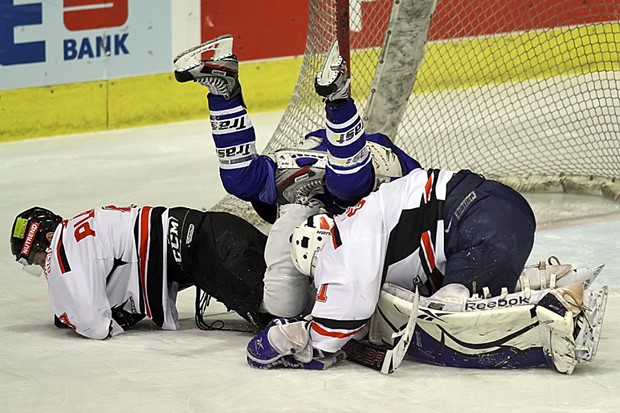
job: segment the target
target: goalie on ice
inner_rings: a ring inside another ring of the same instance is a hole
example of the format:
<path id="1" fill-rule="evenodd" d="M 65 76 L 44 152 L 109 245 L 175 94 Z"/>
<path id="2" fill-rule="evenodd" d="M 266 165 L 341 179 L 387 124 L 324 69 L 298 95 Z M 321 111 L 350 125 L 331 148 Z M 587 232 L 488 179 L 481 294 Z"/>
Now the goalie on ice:
<path id="1" fill-rule="evenodd" d="M 585 290 L 603 267 L 574 269 L 560 264 L 522 270 L 532 246 L 535 226 L 533 213 L 525 200 L 510 188 L 466 171 L 456 172 L 420 168 L 399 179 L 385 185 L 333 219 L 324 214 L 315 215 L 297 228 L 292 237 L 292 256 L 299 270 L 313 278 L 317 293 L 310 321 L 277 320 L 248 343 L 248 364 L 258 368 L 287 367 L 324 369 L 343 357 L 342 350 L 353 360 L 363 361 L 365 348 L 381 351 L 381 344 L 388 345 L 378 369 L 388 373 L 397 368 L 406 351 L 418 359 L 438 365 L 482 368 L 552 366 L 559 372 L 571 374 L 578 361 L 591 361 L 596 353 L 607 293 L 606 287 L 596 292 Z M 365 344 L 350 340 L 370 335 L 371 342 Z M 414 292 L 422 291 L 419 309 Z M 393 333 L 400 333 L 395 341 Z"/>

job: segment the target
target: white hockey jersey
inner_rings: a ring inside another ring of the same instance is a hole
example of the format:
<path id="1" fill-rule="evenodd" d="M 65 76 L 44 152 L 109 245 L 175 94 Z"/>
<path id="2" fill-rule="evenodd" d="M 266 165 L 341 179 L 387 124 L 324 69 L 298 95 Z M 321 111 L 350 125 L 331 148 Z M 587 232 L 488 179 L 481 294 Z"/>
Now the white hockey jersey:
<path id="1" fill-rule="evenodd" d="M 416 284 L 424 292 L 428 293 L 440 288 L 446 263 L 444 248 L 444 224 L 441 213 L 447 190 L 447 184 L 454 172 L 428 169 L 417 169 L 402 178 L 382 186 L 342 214 L 334 218 L 335 226 L 332 232 L 332 240 L 327 242 L 318 254 L 314 283 L 317 289 L 316 301 L 312 311 L 311 338 L 315 348 L 329 352 L 337 351 L 366 324 L 373 313 L 378 302 L 381 285 L 387 282 L 412 290 Z"/>
<path id="2" fill-rule="evenodd" d="M 122 306 L 125 311 L 136 314 L 144 314 L 164 329 L 176 330 L 179 326 L 176 305 L 176 289 L 169 285 L 167 277 L 167 251 L 168 209 L 161 207 L 135 207 L 119 208 L 112 205 L 86 211 L 61 223 L 55 231 L 46 260 L 44 273 L 47 278 L 51 308 L 58 318 L 81 335 L 95 339 L 101 339 L 122 333 L 123 329 L 112 319 L 112 308 Z"/>
<path id="3" fill-rule="evenodd" d="M 314 295 L 315 291 L 308 276 L 299 272 L 293 263 L 290 250 L 291 249 L 290 238 L 294 228 L 311 216 L 319 213 L 319 208 L 296 204 L 288 204 L 280 206 L 280 216 L 271 227 L 265 248 L 264 258 L 267 265 L 264 278 L 263 308 L 273 316 L 291 318 L 302 314 L 307 315 L 314 301 Z"/>

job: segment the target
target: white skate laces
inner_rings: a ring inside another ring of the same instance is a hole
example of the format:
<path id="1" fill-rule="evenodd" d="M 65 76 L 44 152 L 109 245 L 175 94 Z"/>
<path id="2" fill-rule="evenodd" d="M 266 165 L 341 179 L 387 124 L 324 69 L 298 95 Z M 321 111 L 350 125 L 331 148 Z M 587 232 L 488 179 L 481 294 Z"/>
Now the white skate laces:
<path id="1" fill-rule="evenodd" d="M 205 76 L 207 77 L 198 78 L 194 81 L 208 88 L 211 94 L 227 97 L 230 94 L 228 82 L 221 77 L 213 76 Z"/>

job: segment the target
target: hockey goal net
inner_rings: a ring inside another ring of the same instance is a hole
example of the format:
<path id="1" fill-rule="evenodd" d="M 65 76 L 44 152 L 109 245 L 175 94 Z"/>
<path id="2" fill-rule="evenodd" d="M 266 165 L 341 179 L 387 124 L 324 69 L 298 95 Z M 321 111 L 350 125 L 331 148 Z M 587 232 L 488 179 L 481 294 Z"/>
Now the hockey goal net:
<path id="1" fill-rule="evenodd" d="M 406 0 L 309 0 L 310 21 L 304 58 L 296 89 L 265 152 L 297 144 L 306 133 L 324 126 L 324 106 L 314 91 L 313 80 L 333 39 L 338 38 L 343 56 L 348 57 L 352 79 L 352 94 L 364 119 L 367 131 L 385 133 L 425 166 L 452 169 L 467 168 L 510 184 L 520 191 L 561 190 L 601 194 L 615 200 L 620 199 L 616 178 L 620 177 L 620 1 L 616 0 Z"/>

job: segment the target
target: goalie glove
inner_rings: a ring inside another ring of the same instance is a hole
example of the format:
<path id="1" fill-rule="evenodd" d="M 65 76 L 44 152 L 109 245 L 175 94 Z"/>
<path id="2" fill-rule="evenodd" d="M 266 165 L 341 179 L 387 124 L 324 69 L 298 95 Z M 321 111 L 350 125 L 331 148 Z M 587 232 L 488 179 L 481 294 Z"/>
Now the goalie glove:
<path id="1" fill-rule="evenodd" d="M 260 333 L 250 340 L 247 347 L 247 362 L 251 367 L 268 369 L 277 367 L 322 370 L 330 367 L 344 358 L 344 353 L 324 354 L 313 350 L 308 333 L 308 321 L 294 321 L 280 318 L 274 320 Z"/>

